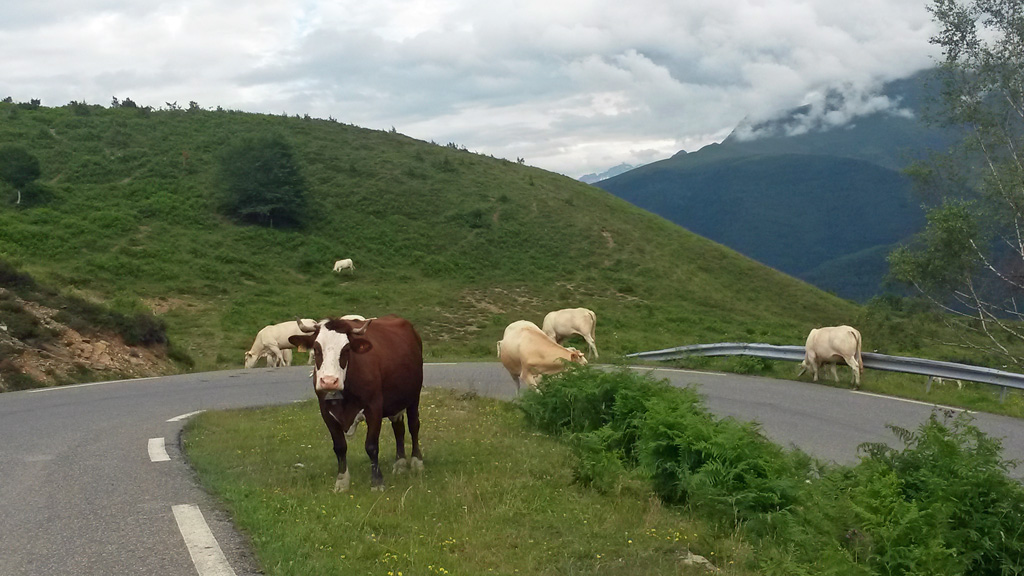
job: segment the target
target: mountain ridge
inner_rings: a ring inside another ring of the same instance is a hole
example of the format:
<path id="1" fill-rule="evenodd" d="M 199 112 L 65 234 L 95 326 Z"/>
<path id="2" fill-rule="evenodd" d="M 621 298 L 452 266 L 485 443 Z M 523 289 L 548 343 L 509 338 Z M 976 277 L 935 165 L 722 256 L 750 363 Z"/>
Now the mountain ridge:
<path id="1" fill-rule="evenodd" d="M 865 301 L 882 292 L 887 265 L 879 249 L 907 239 L 923 226 L 923 210 L 913 195 L 912 184 L 901 170 L 933 151 L 947 147 L 952 138 L 947 131 L 929 126 L 922 119 L 934 84 L 933 71 L 928 70 L 885 85 L 881 94 L 892 104 L 884 109 L 855 118 L 849 125 L 828 130 L 812 130 L 796 135 L 785 135 L 809 114 L 807 105 L 795 108 L 770 121 L 738 126 L 723 142 L 708 145 L 695 152 L 680 152 L 667 159 L 644 166 L 595 184 L 619 197 L 770 266 L 846 298 Z M 820 192 L 838 195 L 829 205 L 827 218 L 785 218 L 782 213 L 821 203 Z M 760 196 L 757 213 L 733 209 L 727 218 L 721 217 L 720 196 L 725 195 L 737 202 Z M 836 220 L 836 211 L 860 217 Z M 742 138 L 744 132 L 766 134 L 760 138 Z M 847 266 L 829 266 L 833 260 L 847 260 Z M 756 161 L 757 172 L 752 164 L 742 164 L 741 160 Z M 823 171 L 829 165 L 834 172 Z"/>

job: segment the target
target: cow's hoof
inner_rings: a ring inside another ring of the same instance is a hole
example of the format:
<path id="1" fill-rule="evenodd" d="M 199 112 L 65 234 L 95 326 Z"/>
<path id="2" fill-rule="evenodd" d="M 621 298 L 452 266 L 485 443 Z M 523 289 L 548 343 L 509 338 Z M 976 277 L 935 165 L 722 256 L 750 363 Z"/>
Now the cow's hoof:
<path id="1" fill-rule="evenodd" d="M 385 491 L 385 486 L 383 483 L 378 485 L 374 485 L 371 487 L 371 491 L 376 492 L 381 492 Z"/>
<path id="2" fill-rule="evenodd" d="M 343 474 L 339 474 L 336 480 L 336 483 L 334 488 L 334 492 L 347 492 L 350 487 L 350 479 L 347 473 Z"/>
<path id="3" fill-rule="evenodd" d="M 416 472 L 421 472 L 424 467 L 423 461 L 419 458 L 413 457 L 411 460 L 411 469 Z"/>
<path id="4" fill-rule="evenodd" d="M 396 460 L 393 466 L 393 474 L 401 474 L 410 467 L 406 459 L 402 458 Z"/>

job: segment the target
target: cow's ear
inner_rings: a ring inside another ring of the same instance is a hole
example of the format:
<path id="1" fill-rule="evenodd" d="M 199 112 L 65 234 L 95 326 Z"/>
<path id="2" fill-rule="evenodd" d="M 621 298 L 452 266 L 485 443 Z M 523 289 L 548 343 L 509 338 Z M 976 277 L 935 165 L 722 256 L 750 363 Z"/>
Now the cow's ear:
<path id="1" fill-rule="evenodd" d="M 372 343 L 368 340 L 360 338 L 351 339 L 349 345 L 351 350 L 356 353 L 365 353 L 373 349 Z"/>
<path id="2" fill-rule="evenodd" d="M 315 341 L 315 337 L 311 335 L 293 335 L 288 338 L 289 343 L 299 348 L 299 351 L 306 351 L 312 349 Z"/>

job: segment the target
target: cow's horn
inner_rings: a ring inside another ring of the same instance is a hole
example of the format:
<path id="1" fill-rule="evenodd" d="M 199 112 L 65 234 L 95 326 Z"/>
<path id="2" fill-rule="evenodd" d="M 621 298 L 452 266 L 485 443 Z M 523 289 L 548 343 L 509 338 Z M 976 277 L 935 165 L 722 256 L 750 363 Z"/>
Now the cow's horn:
<path id="1" fill-rule="evenodd" d="M 298 318 L 297 317 L 296 321 L 299 328 L 301 332 L 308 333 L 312 333 L 316 331 L 316 326 L 308 327 L 304 325 L 302 319 Z"/>
<path id="2" fill-rule="evenodd" d="M 376 317 L 372 317 L 365 320 L 364 324 L 359 329 L 355 329 L 350 332 L 356 335 L 360 335 L 364 334 L 367 329 L 369 325 Z"/>

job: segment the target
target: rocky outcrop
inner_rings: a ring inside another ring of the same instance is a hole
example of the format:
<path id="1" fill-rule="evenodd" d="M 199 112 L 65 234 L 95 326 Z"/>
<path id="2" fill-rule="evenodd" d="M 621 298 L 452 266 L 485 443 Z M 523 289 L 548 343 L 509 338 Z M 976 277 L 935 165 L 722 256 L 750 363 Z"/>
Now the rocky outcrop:
<path id="1" fill-rule="evenodd" d="M 42 327 L 55 336 L 42 343 L 29 344 L 14 337 L 0 315 L 0 391 L 37 386 L 49 386 L 71 382 L 92 381 L 174 374 L 176 368 L 166 357 L 166 350 L 162 347 L 127 346 L 118 335 L 101 333 L 84 335 L 56 320 L 57 310 L 18 298 L 0 287 L 0 294 L 8 301 L 14 301 L 36 318 Z"/>

